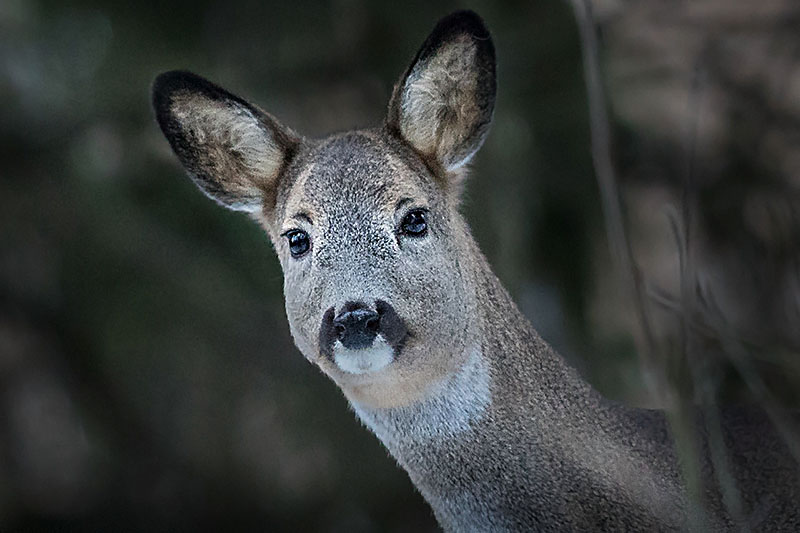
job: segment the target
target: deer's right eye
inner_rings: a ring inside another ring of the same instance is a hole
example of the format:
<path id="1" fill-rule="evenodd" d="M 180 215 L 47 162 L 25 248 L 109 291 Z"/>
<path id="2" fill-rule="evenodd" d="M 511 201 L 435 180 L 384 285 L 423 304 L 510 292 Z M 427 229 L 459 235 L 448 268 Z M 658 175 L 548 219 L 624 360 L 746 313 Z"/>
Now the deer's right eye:
<path id="1" fill-rule="evenodd" d="M 416 237 L 420 237 L 425 235 L 427 231 L 426 211 L 422 209 L 415 209 L 406 214 L 401 223 L 400 228 L 401 233 L 408 236 Z"/>
<path id="2" fill-rule="evenodd" d="M 291 230 L 285 234 L 289 244 L 290 253 L 293 257 L 298 258 L 305 254 L 310 249 L 310 239 L 307 232 L 300 230 Z"/>

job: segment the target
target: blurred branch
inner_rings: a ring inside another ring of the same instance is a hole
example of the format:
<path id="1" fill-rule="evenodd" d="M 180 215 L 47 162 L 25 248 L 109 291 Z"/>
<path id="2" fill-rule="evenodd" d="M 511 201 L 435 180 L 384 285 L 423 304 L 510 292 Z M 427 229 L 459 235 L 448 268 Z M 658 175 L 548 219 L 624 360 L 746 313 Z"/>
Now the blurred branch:
<path id="1" fill-rule="evenodd" d="M 741 494 L 736 480 L 732 472 L 729 454 L 724 440 L 721 413 L 716 401 L 719 368 L 712 365 L 707 354 L 699 353 L 696 333 L 691 326 L 691 320 L 697 308 L 697 267 L 695 253 L 695 230 L 693 214 L 699 204 L 695 176 L 697 142 L 703 92 L 707 80 L 702 55 L 695 65 L 690 87 L 687 116 L 689 120 L 686 135 L 685 157 L 686 161 L 683 181 L 680 223 L 673 217 L 671 221 L 679 259 L 681 302 L 680 319 L 681 327 L 682 355 L 691 375 L 693 391 L 699 397 L 708 439 L 710 458 L 714 467 L 714 472 L 722 492 L 723 502 L 734 523 L 743 528 L 746 523 L 742 511 Z M 687 407 L 692 410 L 691 402 L 687 401 Z"/>
<path id="2" fill-rule="evenodd" d="M 602 206 L 612 258 L 616 263 L 618 272 L 623 276 L 624 285 L 631 291 L 641 334 L 637 339 L 637 350 L 644 373 L 650 389 L 662 404 L 670 404 L 667 387 L 660 368 L 656 363 L 655 345 L 649 313 L 645 301 L 641 275 L 635 263 L 624 223 L 619 189 L 611 157 L 611 137 L 605 96 L 600 74 L 597 41 L 595 33 L 591 4 L 590 0 L 570 0 L 576 16 L 582 47 L 583 63 L 589 104 L 592 156 L 602 199 Z"/>
<path id="3" fill-rule="evenodd" d="M 757 353 L 758 343 L 751 339 L 744 338 L 736 332 L 722 314 L 713 297 L 708 291 L 703 291 L 701 286 L 696 285 L 694 291 L 700 291 L 700 297 L 696 300 L 699 304 L 693 317 L 687 321 L 694 335 L 701 335 L 705 338 L 719 341 L 723 347 L 723 352 L 743 379 L 748 388 L 763 408 L 785 441 L 793 456 L 800 464 L 800 431 L 797 427 L 798 421 L 776 398 L 752 363 L 758 359 Z M 685 313 L 681 302 L 657 287 L 648 286 L 647 293 L 659 306 L 680 316 Z"/>

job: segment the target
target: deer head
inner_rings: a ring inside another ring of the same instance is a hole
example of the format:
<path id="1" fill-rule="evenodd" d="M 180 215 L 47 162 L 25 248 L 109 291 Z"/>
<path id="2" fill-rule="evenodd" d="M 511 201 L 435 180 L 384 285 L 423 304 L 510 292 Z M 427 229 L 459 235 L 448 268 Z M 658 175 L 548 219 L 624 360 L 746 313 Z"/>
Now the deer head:
<path id="1" fill-rule="evenodd" d="M 300 137 L 258 107 L 191 73 L 176 71 L 160 74 L 153 87 L 153 103 L 159 125 L 188 173 L 202 191 L 227 208 L 248 212 L 266 229 L 283 268 L 286 311 L 294 341 L 304 356 L 331 377 L 350 399 L 371 407 L 402 406 L 420 399 L 432 386 L 457 370 L 480 333 L 476 319 L 475 264 L 482 259 L 457 208 L 466 165 L 484 141 L 492 118 L 495 96 L 495 64 L 493 43 L 481 19 L 472 12 L 458 12 L 443 19 L 429 36 L 394 89 L 385 123 L 379 127 L 334 135 L 318 141 Z"/>

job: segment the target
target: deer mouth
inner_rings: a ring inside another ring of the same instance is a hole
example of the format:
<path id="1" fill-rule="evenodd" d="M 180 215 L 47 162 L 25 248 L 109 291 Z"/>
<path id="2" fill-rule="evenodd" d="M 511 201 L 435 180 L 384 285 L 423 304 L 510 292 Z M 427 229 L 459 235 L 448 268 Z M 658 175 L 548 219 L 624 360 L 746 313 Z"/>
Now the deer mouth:
<path id="1" fill-rule="evenodd" d="M 409 336 L 409 332 L 404 322 L 390 304 L 382 300 L 376 300 L 373 307 L 359 301 L 347 301 L 337 313 L 334 307 L 329 308 L 323 316 L 319 337 L 319 345 L 321 354 L 332 362 L 343 372 L 357 375 L 378 372 L 393 362 L 400 354 Z"/>
<path id="2" fill-rule="evenodd" d="M 346 373 L 356 375 L 373 373 L 381 370 L 393 362 L 395 358 L 395 351 L 385 340 L 382 336 L 377 336 L 370 347 L 361 349 L 350 349 L 343 346 L 341 342 L 335 341 L 332 351 L 332 358 L 337 367 Z"/>

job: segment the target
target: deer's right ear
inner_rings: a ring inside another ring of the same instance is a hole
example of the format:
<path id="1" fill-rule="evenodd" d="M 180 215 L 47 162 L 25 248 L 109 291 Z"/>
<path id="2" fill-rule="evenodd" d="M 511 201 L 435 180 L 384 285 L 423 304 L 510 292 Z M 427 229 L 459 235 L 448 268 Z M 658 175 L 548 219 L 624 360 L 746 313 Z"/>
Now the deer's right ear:
<path id="1" fill-rule="evenodd" d="M 389 107 L 388 125 L 410 144 L 417 152 L 430 159 L 446 171 L 455 171 L 467 163 L 484 141 L 493 115 L 496 89 L 494 47 L 489 32 L 480 17 L 472 11 L 459 11 L 444 18 L 438 23 L 395 88 Z"/>
<path id="2" fill-rule="evenodd" d="M 297 146 L 299 139 L 268 114 L 201 77 L 185 71 L 171 71 L 159 75 L 155 80 L 152 91 L 153 105 L 158 123 L 172 148 L 196 185 L 211 198 L 231 209 L 256 213 L 266 204 L 274 201 L 279 177 L 286 162 Z"/>

